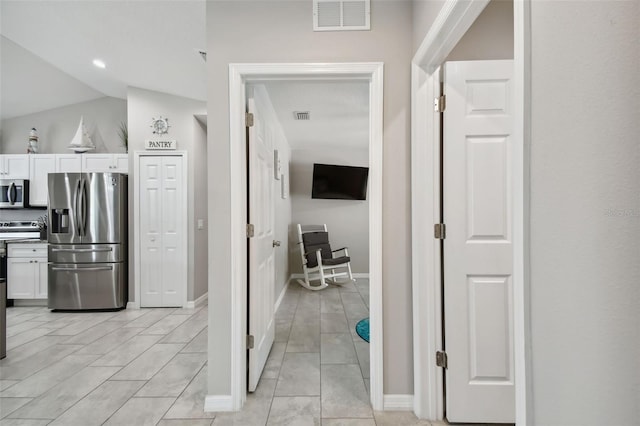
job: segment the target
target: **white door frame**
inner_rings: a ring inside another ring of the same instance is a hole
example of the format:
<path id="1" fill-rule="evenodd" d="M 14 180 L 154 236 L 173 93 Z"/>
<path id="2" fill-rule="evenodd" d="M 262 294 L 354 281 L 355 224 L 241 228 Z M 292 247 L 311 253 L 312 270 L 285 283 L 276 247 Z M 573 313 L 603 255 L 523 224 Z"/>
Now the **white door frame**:
<path id="1" fill-rule="evenodd" d="M 369 197 L 369 263 L 371 344 L 370 349 L 370 387 L 371 403 L 374 410 L 383 410 L 382 263 L 382 182 L 383 126 L 383 63 L 252 63 L 242 64 L 229 64 L 230 152 L 231 210 L 231 256 L 232 260 L 231 279 L 231 410 L 240 410 L 246 399 L 246 343 L 247 283 L 246 232 L 247 216 L 246 191 L 245 108 L 245 85 L 250 82 L 269 80 L 313 79 L 317 80 L 340 79 L 370 81 Z"/>
<path id="2" fill-rule="evenodd" d="M 433 238 L 433 226 L 439 219 L 439 190 L 440 180 L 439 123 L 433 111 L 433 100 L 439 93 L 439 67 L 486 6 L 490 0 L 449 0 L 443 7 L 412 61 L 412 195 L 412 256 L 414 359 L 414 412 L 420 418 L 442 421 L 444 414 L 443 373 L 436 365 L 435 352 L 441 349 L 442 328 L 440 282 L 440 260 L 439 241 Z M 514 113 L 512 186 L 513 190 L 514 280 L 514 346 L 516 390 L 516 424 L 523 425 L 531 422 L 531 384 L 526 382 L 530 369 L 530 359 L 528 256 L 529 147 L 530 111 L 528 105 L 530 98 L 530 0 L 514 0 Z"/>
<path id="3" fill-rule="evenodd" d="M 133 185 L 133 196 L 131 210 L 133 211 L 134 223 L 134 266 L 134 301 L 127 304 L 127 309 L 139 309 L 141 304 L 141 299 L 140 278 L 141 272 L 140 268 L 141 250 L 140 236 L 139 234 L 141 218 L 140 217 L 140 210 L 138 206 L 140 194 L 140 187 L 138 182 L 140 170 L 139 165 L 140 157 L 145 156 L 178 156 L 182 157 L 183 165 L 182 169 L 183 189 L 186 199 L 188 194 L 187 169 L 187 161 L 188 163 L 187 151 L 135 151 L 133 156 L 134 168 L 133 179 L 129 179 L 130 186 Z M 181 263 L 185 265 L 184 284 L 182 298 L 183 309 L 189 307 L 187 299 L 188 287 L 188 258 L 187 254 L 190 241 L 188 237 L 188 213 L 187 204 L 186 202 L 181 205 L 182 210 L 182 214 L 185 220 L 182 226 L 182 231 L 185 238 L 185 249 L 182 255 Z"/>

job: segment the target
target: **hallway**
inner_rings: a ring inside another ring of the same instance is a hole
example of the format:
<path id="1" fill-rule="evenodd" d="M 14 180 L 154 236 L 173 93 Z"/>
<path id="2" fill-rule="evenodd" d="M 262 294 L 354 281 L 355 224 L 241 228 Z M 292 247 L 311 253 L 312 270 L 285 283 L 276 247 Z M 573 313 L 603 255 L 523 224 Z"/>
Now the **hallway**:
<path id="1" fill-rule="evenodd" d="M 430 425 L 425 421 L 418 421 L 411 412 L 372 412 L 369 402 L 369 345 L 355 333 L 355 323 L 368 316 L 368 280 L 359 278 L 357 283 L 316 292 L 306 290 L 294 283 L 290 285 L 276 314 L 276 338 L 257 391 L 249 395 L 242 411 L 235 413 L 204 413 L 203 406 L 206 390 L 207 305 L 192 309 L 145 309 L 114 312 L 54 313 L 43 307 L 12 307 L 7 309 L 8 355 L 0 364 L 0 426 L 21 425 L 120 425 L 201 426 L 241 425 L 245 426 L 282 425 L 364 426 L 407 425 Z"/>

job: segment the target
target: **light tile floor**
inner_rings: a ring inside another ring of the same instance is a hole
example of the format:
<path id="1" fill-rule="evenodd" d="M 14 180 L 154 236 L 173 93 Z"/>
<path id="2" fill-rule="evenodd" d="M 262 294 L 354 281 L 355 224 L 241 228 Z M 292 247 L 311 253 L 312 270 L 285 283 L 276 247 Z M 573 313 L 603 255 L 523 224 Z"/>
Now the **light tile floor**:
<path id="1" fill-rule="evenodd" d="M 0 362 L 0 426 L 63 425 L 159 425 L 164 426 L 287 425 L 359 426 L 380 425 L 430 425 L 407 412 L 372 412 L 369 402 L 369 347 L 355 332 L 355 323 L 368 315 L 368 280 L 360 279 L 354 284 L 313 292 L 291 283 L 276 315 L 276 338 L 257 391 L 249 395 L 243 411 L 236 413 L 205 413 L 203 407 L 207 384 L 207 308 L 126 310 L 118 312 L 54 313 L 43 307 L 13 307 L 7 309 L 7 357 Z"/>

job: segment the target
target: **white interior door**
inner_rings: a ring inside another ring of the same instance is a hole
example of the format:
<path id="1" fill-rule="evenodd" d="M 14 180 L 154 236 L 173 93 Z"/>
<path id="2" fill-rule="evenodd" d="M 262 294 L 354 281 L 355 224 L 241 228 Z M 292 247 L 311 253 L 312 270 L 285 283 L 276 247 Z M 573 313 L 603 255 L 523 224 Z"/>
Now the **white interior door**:
<path id="1" fill-rule="evenodd" d="M 182 307 L 186 281 L 185 244 L 183 207 L 185 202 L 183 191 L 182 156 L 141 156 L 139 166 L 140 198 L 139 202 L 140 226 L 140 275 L 141 307 Z"/>
<path id="2" fill-rule="evenodd" d="M 446 375 L 446 411 L 449 422 L 498 423 L 511 423 L 515 421 L 515 396 L 513 342 L 513 267 L 511 162 L 513 113 L 512 61 L 490 61 L 449 62 L 445 64 L 445 78 L 446 110 L 444 114 L 444 220 L 447 229 L 444 250 L 445 344 L 448 360 Z"/>
<path id="3" fill-rule="evenodd" d="M 255 391 L 275 337 L 274 304 L 274 283 L 275 279 L 274 260 L 274 177 L 273 167 L 274 157 L 270 132 L 266 128 L 256 107 L 256 103 L 253 97 L 248 98 L 248 110 L 253 116 L 253 126 L 248 128 L 249 184 L 249 222 L 254 225 L 254 236 L 249 239 L 249 334 L 253 336 L 254 346 L 249 351 L 248 391 Z"/>

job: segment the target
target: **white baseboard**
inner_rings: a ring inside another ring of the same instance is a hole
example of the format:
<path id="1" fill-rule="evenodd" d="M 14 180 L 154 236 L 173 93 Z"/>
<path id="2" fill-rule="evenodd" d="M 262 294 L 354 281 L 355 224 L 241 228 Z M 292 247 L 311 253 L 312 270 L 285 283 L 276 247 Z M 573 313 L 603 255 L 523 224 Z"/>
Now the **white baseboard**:
<path id="1" fill-rule="evenodd" d="M 274 311 L 276 313 L 284 297 L 287 290 L 292 279 L 291 277 L 290 277 L 285 284 L 275 304 Z"/>
<path id="2" fill-rule="evenodd" d="M 140 307 L 139 303 L 135 302 L 128 302 L 126 308 L 127 309 L 140 309 Z"/>
<path id="3" fill-rule="evenodd" d="M 183 307 L 186 309 L 195 309 L 195 308 L 200 306 L 201 305 L 206 301 L 208 297 L 208 293 L 204 294 L 194 301 L 187 301 L 185 306 Z"/>
<path id="4" fill-rule="evenodd" d="M 385 394 L 383 397 L 383 411 L 412 411 L 414 407 L 414 395 L 404 394 Z"/>
<path id="5" fill-rule="evenodd" d="M 233 411 L 232 399 L 231 395 L 207 395 L 205 399 L 204 408 L 204 412 L 226 412 Z"/>
<path id="6" fill-rule="evenodd" d="M 208 300 L 208 292 L 205 292 L 205 293 L 196 299 L 194 303 L 194 307 L 198 307 L 205 304 Z"/>

